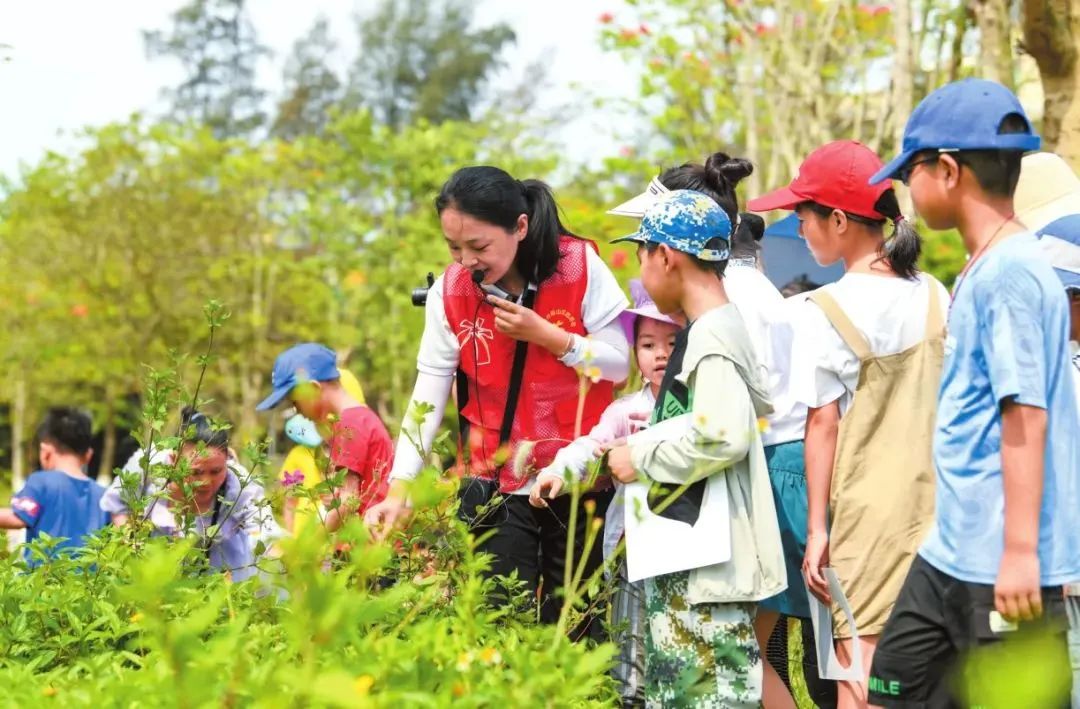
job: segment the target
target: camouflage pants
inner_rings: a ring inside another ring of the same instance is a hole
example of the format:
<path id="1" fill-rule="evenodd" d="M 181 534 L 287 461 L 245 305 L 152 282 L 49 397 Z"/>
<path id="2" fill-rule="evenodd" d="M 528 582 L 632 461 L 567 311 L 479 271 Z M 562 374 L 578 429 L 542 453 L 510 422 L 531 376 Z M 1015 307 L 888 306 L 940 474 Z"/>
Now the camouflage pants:
<path id="1" fill-rule="evenodd" d="M 760 706 L 763 668 L 761 654 L 757 645 L 753 628 L 756 603 L 717 603 L 690 605 L 685 601 L 689 572 L 681 572 L 646 579 L 646 628 L 645 688 L 647 707 L 691 707 L 733 709 Z"/>

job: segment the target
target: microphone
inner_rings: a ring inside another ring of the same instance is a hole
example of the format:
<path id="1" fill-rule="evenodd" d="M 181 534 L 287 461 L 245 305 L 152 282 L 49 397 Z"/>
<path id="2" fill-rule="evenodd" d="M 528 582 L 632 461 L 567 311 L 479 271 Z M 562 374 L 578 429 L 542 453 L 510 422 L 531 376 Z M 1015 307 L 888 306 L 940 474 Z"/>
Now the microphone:
<path id="1" fill-rule="evenodd" d="M 485 272 L 479 269 L 471 270 L 471 279 L 477 286 L 481 285 L 483 280 L 485 276 Z"/>

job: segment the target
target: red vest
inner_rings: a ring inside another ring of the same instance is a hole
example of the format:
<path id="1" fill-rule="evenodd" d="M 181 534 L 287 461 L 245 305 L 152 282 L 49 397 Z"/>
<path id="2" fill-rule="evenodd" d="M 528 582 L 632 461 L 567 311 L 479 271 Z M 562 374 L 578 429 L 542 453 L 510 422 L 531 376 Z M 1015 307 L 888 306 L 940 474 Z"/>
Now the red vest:
<path id="1" fill-rule="evenodd" d="M 495 330 L 493 307 L 484 301 L 481 289 L 472 281 L 470 271 L 454 263 L 444 275 L 444 307 L 447 320 L 460 345 L 460 367 L 468 381 L 468 400 L 461 413 L 468 423 L 468 441 L 460 440 L 456 474 L 488 480 L 498 480 L 501 492 L 512 492 L 525 486 L 541 468 L 551 463 L 556 453 L 577 437 L 589 432 L 613 399 L 613 383 L 605 381 L 593 384 L 588 379 L 580 427 L 577 418 L 583 378 L 578 371 L 561 363 L 557 357 L 541 347 L 529 344 L 516 412 L 507 449 L 499 451 L 499 433 L 506 404 L 516 340 Z M 586 249 L 596 247 L 584 240 L 565 236 L 560 239 L 560 256 L 557 272 L 539 285 L 533 310 L 567 332 L 583 335 L 582 308 L 588 283 Z"/>

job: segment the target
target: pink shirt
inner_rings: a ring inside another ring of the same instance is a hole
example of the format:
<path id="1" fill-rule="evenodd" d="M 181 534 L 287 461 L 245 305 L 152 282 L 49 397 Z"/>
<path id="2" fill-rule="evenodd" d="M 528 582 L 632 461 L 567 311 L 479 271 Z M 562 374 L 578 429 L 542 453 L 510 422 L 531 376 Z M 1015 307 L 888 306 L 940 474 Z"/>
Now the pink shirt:
<path id="1" fill-rule="evenodd" d="M 647 417 L 654 409 L 655 399 L 649 386 L 640 391 L 620 398 L 606 408 L 597 424 L 592 428 L 588 435 L 580 437 L 559 451 L 552 463 L 542 470 L 541 474 L 563 475 L 567 471 L 580 480 L 584 478 L 589 463 L 595 459 L 594 453 L 597 447 L 627 437 L 641 427 L 641 422 L 632 420 L 631 414 L 642 414 Z M 605 558 L 611 555 L 623 534 L 624 520 L 623 486 L 616 483 L 616 494 L 608 509 L 604 527 L 603 547 Z"/>

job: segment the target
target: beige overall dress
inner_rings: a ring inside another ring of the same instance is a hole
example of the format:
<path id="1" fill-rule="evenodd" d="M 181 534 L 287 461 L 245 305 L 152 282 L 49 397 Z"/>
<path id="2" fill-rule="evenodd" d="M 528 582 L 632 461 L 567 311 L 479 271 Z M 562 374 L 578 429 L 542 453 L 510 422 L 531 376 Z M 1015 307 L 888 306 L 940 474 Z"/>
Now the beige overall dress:
<path id="1" fill-rule="evenodd" d="M 879 357 L 872 354 L 869 344 L 831 296 L 820 290 L 810 296 L 860 362 L 859 378 L 851 404 L 841 420 L 830 492 L 830 521 L 829 558 L 849 602 L 860 637 L 881 634 L 918 547 L 933 517 L 935 474 L 932 459 L 932 443 L 937 397 L 944 356 L 944 331 L 937 281 L 926 279 L 929 290 L 926 335 L 920 343 L 900 353 Z M 834 602 L 834 637 L 851 638 L 846 618 Z"/>

